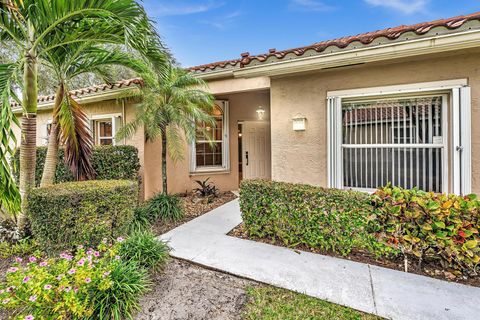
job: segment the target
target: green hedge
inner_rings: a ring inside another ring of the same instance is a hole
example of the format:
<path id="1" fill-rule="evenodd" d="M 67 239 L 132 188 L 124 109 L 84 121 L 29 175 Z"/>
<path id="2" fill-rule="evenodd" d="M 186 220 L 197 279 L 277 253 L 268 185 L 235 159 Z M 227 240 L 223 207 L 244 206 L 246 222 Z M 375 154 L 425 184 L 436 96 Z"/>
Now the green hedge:
<path id="1" fill-rule="evenodd" d="M 355 248 L 368 250 L 382 255 L 384 250 L 389 251 L 388 247 L 379 243 L 375 237 L 375 231 L 378 227 L 370 217 L 372 213 L 369 196 L 364 193 L 321 188 L 305 185 L 256 180 L 246 180 L 241 183 L 240 192 L 240 204 L 246 231 L 250 236 L 262 238 L 266 237 L 276 239 L 288 246 L 296 246 L 301 245 L 317 249 L 333 251 L 346 256 Z"/>
<path id="2" fill-rule="evenodd" d="M 475 195 L 463 196 L 439 194 L 421 191 L 416 189 L 408 190 L 396 187 L 387 186 L 378 190 L 372 195 L 352 191 L 320 188 L 311 186 L 275 182 L 250 180 L 242 182 L 240 190 L 240 204 L 247 233 L 251 236 L 278 240 L 288 246 L 306 246 L 310 248 L 332 251 L 346 256 L 354 249 L 365 250 L 378 257 L 384 256 L 403 257 L 420 265 L 425 262 L 431 263 L 457 275 L 477 276 L 480 268 L 480 202 Z"/>
<path id="3" fill-rule="evenodd" d="M 97 146 L 93 148 L 92 160 L 92 164 L 96 174 L 96 180 L 138 180 L 138 172 L 140 168 L 140 164 L 138 156 L 138 150 L 132 146 Z M 74 180 L 72 175 L 69 169 L 64 162 L 64 150 L 60 149 L 58 155 L 59 159 L 56 170 L 55 179 L 55 183 L 70 182 Z M 44 166 L 47 149 L 46 147 L 37 147 L 36 181 L 37 187 L 40 183 Z M 19 168 L 19 152 L 16 152 L 14 159 L 17 168 Z M 18 171 L 16 177 L 18 182 Z"/>
<path id="4" fill-rule="evenodd" d="M 32 190 L 27 199 L 27 211 L 34 237 L 45 250 L 56 250 L 70 249 L 78 245 L 89 244 L 93 247 L 105 238 L 116 237 L 123 234 L 133 220 L 133 214 L 138 202 L 138 185 L 135 181 L 123 180 L 74 182 L 59 184 L 45 188 L 40 188 Z"/>

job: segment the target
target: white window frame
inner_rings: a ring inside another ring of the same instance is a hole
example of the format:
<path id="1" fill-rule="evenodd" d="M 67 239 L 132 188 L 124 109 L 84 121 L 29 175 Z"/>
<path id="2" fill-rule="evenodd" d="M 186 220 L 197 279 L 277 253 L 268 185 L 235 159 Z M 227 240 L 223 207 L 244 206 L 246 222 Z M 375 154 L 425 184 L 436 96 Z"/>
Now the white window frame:
<path id="1" fill-rule="evenodd" d="M 327 93 L 328 163 L 328 187 L 343 189 L 343 175 L 342 124 L 342 100 L 369 97 L 381 97 L 429 94 L 448 95 L 451 100 L 442 102 L 447 104 L 447 113 L 443 118 L 445 131 L 451 123 L 452 130 L 450 134 L 446 132 L 444 140 L 444 160 L 443 181 L 444 191 L 459 194 L 471 194 L 471 97 L 470 88 L 466 79 L 453 80 L 381 87 L 348 90 L 332 91 Z M 451 154 L 451 161 L 449 161 L 449 150 Z"/>
<path id="2" fill-rule="evenodd" d="M 96 128 L 98 122 L 103 121 L 111 121 L 112 125 L 112 145 L 114 146 L 118 144 L 115 138 L 116 133 L 119 128 L 117 128 L 117 123 L 116 119 L 120 118 L 121 121 L 122 119 L 122 113 L 116 113 L 112 114 L 109 114 L 95 115 L 90 118 L 90 125 L 92 133 L 93 134 L 100 131 Z M 99 145 L 100 138 L 96 136 L 93 136 L 94 142 L 95 145 Z M 102 139 L 110 139 L 110 137 L 102 137 Z M 95 125 L 95 129 L 94 128 Z"/>
<path id="3" fill-rule="evenodd" d="M 190 171 L 192 174 L 199 173 L 204 173 L 227 172 L 230 170 L 229 139 L 229 102 L 226 100 L 216 100 L 215 104 L 221 108 L 222 108 L 223 121 L 223 126 L 222 130 L 223 134 L 222 145 L 222 165 L 218 166 L 209 166 L 207 167 L 197 166 L 196 159 L 196 141 L 192 141 L 190 148 Z"/>

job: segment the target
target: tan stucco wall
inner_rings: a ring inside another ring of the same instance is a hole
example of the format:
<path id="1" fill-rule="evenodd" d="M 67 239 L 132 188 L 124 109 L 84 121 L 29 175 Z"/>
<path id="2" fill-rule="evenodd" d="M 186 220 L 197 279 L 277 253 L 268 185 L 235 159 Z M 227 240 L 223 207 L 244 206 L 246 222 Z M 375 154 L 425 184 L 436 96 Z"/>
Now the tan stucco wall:
<path id="1" fill-rule="evenodd" d="M 480 121 L 480 56 L 478 52 L 447 57 L 425 57 L 416 61 L 361 66 L 293 76 L 281 78 L 272 78 L 271 83 L 271 120 L 272 142 L 272 179 L 281 181 L 300 182 L 323 186 L 327 186 L 327 115 L 326 100 L 328 91 L 362 88 L 453 79 L 467 78 L 472 90 L 472 188 L 475 193 L 480 192 L 480 126 L 474 125 Z M 297 114 L 301 114 L 307 117 L 307 130 L 303 132 L 293 132 L 292 127 L 292 117 Z"/>
<path id="2" fill-rule="evenodd" d="M 254 91 L 228 95 L 220 95 L 216 98 L 229 101 L 229 117 L 230 157 L 230 171 L 225 173 L 209 173 L 198 175 L 190 175 L 188 146 L 185 147 L 184 160 L 174 163 L 169 159 L 167 166 L 168 170 L 167 174 L 168 178 L 169 192 L 180 192 L 191 191 L 195 186 L 194 180 L 203 180 L 209 177 L 214 184 L 222 190 L 234 190 L 238 189 L 238 123 L 240 121 L 257 120 L 256 115 L 256 109 L 261 104 L 266 110 L 266 115 L 264 121 L 269 121 L 270 113 L 269 109 L 270 101 L 269 91 Z M 161 190 L 161 145 L 159 140 L 153 143 L 147 143 L 145 147 L 145 190 L 147 198 Z"/>

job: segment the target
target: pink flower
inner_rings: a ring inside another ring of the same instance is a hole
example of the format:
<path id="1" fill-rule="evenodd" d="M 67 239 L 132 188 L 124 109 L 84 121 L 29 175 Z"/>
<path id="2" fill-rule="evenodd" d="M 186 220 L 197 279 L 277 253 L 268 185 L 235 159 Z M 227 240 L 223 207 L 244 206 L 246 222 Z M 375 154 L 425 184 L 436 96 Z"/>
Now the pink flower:
<path id="1" fill-rule="evenodd" d="M 52 287 L 52 285 L 48 284 L 44 286 L 45 291 L 46 290 L 50 290 Z"/>
<path id="2" fill-rule="evenodd" d="M 91 249 L 88 249 L 86 253 L 88 254 L 86 255 L 92 255 L 94 251 L 92 250 L 94 249 L 89 248 Z"/>
<path id="3" fill-rule="evenodd" d="M 115 260 L 120 260 L 120 256 L 116 255 L 115 258 Z"/>
<path id="4" fill-rule="evenodd" d="M 71 269 L 68 271 L 69 272 L 67 273 L 71 275 L 76 273 L 76 269 Z"/>
<path id="5" fill-rule="evenodd" d="M 37 300 L 37 295 L 33 295 L 29 297 L 29 301 L 34 302 Z"/>
<path id="6" fill-rule="evenodd" d="M 86 278 L 85 281 L 85 283 L 90 283 L 92 281 L 91 278 Z"/>
<path id="7" fill-rule="evenodd" d="M 25 317 L 25 320 L 34 320 L 34 316 L 33 315 L 29 315 Z"/>
<path id="8" fill-rule="evenodd" d="M 83 245 L 79 245 L 77 248 L 80 250 L 84 248 L 84 246 Z"/>
<path id="9" fill-rule="evenodd" d="M 14 291 L 15 287 L 16 286 L 9 286 L 11 287 L 7 287 L 6 291 L 10 293 Z"/>
<path id="10" fill-rule="evenodd" d="M 16 272 L 17 270 L 18 272 L 18 268 L 16 267 L 12 267 L 8 269 L 7 272 L 12 273 Z"/>
<path id="11" fill-rule="evenodd" d="M 59 275 L 55 278 L 59 281 L 65 276 L 62 274 Z"/>
<path id="12" fill-rule="evenodd" d="M 69 287 L 65 287 L 64 291 L 66 292 L 70 292 L 71 291 L 71 287 L 67 286 Z"/>
<path id="13" fill-rule="evenodd" d="M 86 261 L 82 258 L 83 259 L 80 259 L 77 263 L 78 266 L 83 266 L 85 262 Z"/>
<path id="14" fill-rule="evenodd" d="M 15 260 L 17 263 L 20 263 L 24 260 L 22 258 L 18 257 L 16 257 Z"/>
<path id="15" fill-rule="evenodd" d="M 0 294 L 6 293 L 5 292 L 5 290 L 3 288 L 1 291 L 0 289 Z"/>
<path id="16" fill-rule="evenodd" d="M 45 261 L 43 261 L 39 263 L 40 268 L 41 267 L 44 267 L 48 265 L 49 264 Z"/>
<path id="17" fill-rule="evenodd" d="M 27 283 L 30 279 L 29 275 L 28 277 L 27 275 L 25 278 L 24 276 L 23 283 Z"/>
<path id="18" fill-rule="evenodd" d="M 103 276 L 104 278 L 109 276 L 111 272 L 109 271 L 107 271 L 103 273 Z"/>
<path id="19" fill-rule="evenodd" d="M 97 251 L 95 251 L 94 254 L 95 257 L 99 257 L 100 255 L 101 254 Z"/>
<path id="20" fill-rule="evenodd" d="M 32 263 L 36 262 L 37 260 L 37 258 L 33 256 L 29 258 L 29 262 Z"/>
<path id="21" fill-rule="evenodd" d="M 10 302 L 10 299 L 6 298 L 8 299 L 5 299 L 1 302 L 4 304 L 6 304 Z"/>
<path id="22" fill-rule="evenodd" d="M 75 294 L 76 293 L 78 292 L 78 288 L 76 286 L 74 289 Z"/>
<path id="23" fill-rule="evenodd" d="M 60 256 L 62 258 L 70 261 L 70 259 L 71 261 L 73 257 L 70 255 L 65 253 L 61 253 Z"/>
<path id="24" fill-rule="evenodd" d="M 123 242 L 124 240 L 124 238 L 122 237 L 118 237 L 117 240 L 117 242 Z"/>

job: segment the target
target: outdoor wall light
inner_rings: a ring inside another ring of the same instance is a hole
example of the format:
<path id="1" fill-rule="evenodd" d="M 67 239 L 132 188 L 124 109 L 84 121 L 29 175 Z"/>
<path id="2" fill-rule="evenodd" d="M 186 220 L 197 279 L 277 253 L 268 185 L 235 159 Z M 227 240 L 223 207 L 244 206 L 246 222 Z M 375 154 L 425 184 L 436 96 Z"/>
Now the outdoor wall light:
<path id="1" fill-rule="evenodd" d="M 302 115 L 298 115 L 293 118 L 293 130 L 296 131 L 305 131 L 306 129 L 306 117 Z"/>
<path id="2" fill-rule="evenodd" d="M 263 120 L 265 116 L 265 109 L 261 106 L 259 106 L 256 111 L 257 115 L 257 117 L 259 120 Z"/>

